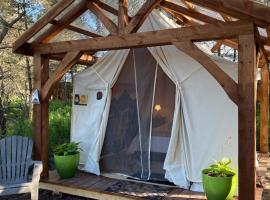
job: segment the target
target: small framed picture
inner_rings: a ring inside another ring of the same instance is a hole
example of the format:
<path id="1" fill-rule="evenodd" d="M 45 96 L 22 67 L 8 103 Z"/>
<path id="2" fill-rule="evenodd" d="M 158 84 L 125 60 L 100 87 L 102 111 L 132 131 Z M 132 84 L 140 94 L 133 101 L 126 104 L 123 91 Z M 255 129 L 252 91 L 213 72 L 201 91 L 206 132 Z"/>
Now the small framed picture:
<path id="1" fill-rule="evenodd" d="M 87 106 L 88 99 L 88 95 L 83 95 L 75 94 L 74 99 L 74 104 L 76 105 Z"/>

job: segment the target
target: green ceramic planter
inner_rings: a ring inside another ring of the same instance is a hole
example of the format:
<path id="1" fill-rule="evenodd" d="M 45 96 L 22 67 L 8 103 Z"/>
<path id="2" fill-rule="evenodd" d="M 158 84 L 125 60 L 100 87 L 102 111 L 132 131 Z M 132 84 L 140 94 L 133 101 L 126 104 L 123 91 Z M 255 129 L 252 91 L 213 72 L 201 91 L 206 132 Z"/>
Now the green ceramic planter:
<path id="1" fill-rule="evenodd" d="M 231 177 L 215 177 L 209 176 L 206 174 L 202 174 L 203 182 L 203 187 L 206 194 L 208 200 L 232 200 L 235 193 L 237 179 L 236 181 L 236 175 L 235 175 Z"/>
<path id="2" fill-rule="evenodd" d="M 62 156 L 54 155 L 54 161 L 56 169 L 59 175 L 62 179 L 65 179 L 74 177 L 75 174 L 78 166 L 79 164 L 80 153 L 74 155 Z"/>

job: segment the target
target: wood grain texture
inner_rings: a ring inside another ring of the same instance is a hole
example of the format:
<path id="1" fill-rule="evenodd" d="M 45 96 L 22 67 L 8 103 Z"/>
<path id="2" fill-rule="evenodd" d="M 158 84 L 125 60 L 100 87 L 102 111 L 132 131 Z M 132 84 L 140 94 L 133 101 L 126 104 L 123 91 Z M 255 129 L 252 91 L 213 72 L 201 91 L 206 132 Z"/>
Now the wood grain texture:
<path id="1" fill-rule="evenodd" d="M 243 35 L 239 36 L 239 55 L 238 78 L 238 92 L 239 96 L 238 113 L 238 155 L 239 177 L 239 200 L 255 200 L 256 178 L 256 169 L 255 165 L 256 155 L 255 157 L 256 149 L 256 90 L 255 92 L 257 75 L 256 70 L 256 48 L 255 44 L 254 33 L 249 35 Z"/>
<path id="2" fill-rule="evenodd" d="M 151 12 L 162 0 L 149 0 L 145 2 L 136 14 L 130 21 L 128 25 L 125 29 L 125 33 L 132 33 L 137 32 L 137 31 L 141 26 L 145 20 Z"/>
<path id="3" fill-rule="evenodd" d="M 206 25 L 199 25 L 190 27 L 186 27 L 156 31 L 145 32 L 130 34 L 124 34 L 120 36 L 109 36 L 101 38 L 96 38 L 80 40 L 74 40 L 66 42 L 58 42 L 50 44 L 42 44 L 36 47 L 35 46 L 35 51 L 44 54 L 52 54 L 63 53 L 76 50 L 81 51 L 91 51 L 108 50 L 123 49 L 137 47 L 143 47 L 158 46 L 171 44 L 174 42 L 191 40 L 189 41 L 202 41 L 220 39 L 237 37 L 240 34 L 244 34 L 249 33 L 254 30 L 253 24 L 248 24 L 244 22 L 236 21 L 238 22 L 223 22 L 217 25 L 208 24 Z"/>
<path id="4" fill-rule="evenodd" d="M 267 64 L 265 63 L 261 68 L 261 87 L 260 110 L 260 152 L 264 153 L 268 153 L 269 152 L 268 145 L 269 125 L 269 73 L 267 68 L 268 68 Z"/>
<path id="5" fill-rule="evenodd" d="M 225 72 L 208 56 L 196 46 L 196 45 L 189 41 L 185 42 L 174 42 L 173 44 L 181 51 L 185 53 L 196 60 L 199 63 L 212 75 L 225 91 L 231 100 L 237 105 L 238 105 L 238 87 L 236 82 Z"/>
<path id="6" fill-rule="evenodd" d="M 96 15 L 97 17 L 102 23 L 109 32 L 113 35 L 117 35 L 118 33 L 118 29 L 115 23 L 108 17 L 106 15 L 102 9 L 94 2 L 89 2 L 87 5 L 88 9 Z"/>
<path id="7" fill-rule="evenodd" d="M 119 4 L 118 17 L 118 33 L 120 34 L 124 33 L 124 30 L 129 21 L 128 14 L 128 0 L 119 0 Z"/>
<path id="8" fill-rule="evenodd" d="M 53 90 L 60 80 L 65 73 L 75 64 L 76 64 L 77 60 L 81 57 L 82 53 L 79 51 L 74 51 L 67 53 L 56 69 L 54 73 L 52 75 L 46 82 L 42 88 L 41 93 L 41 98 L 43 101 L 47 101 L 52 93 L 53 91 Z"/>
<path id="9" fill-rule="evenodd" d="M 101 37 L 103 36 L 93 32 L 91 32 L 87 30 L 83 29 L 73 25 L 69 25 L 65 26 L 65 29 L 67 29 L 77 33 L 82 34 L 86 36 L 93 37 Z M 61 22 L 60 22 L 56 20 L 52 20 L 50 23 L 54 25 L 60 25 L 60 26 L 62 25 Z"/>
<path id="10" fill-rule="evenodd" d="M 54 25 L 52 26 L 37 37 L 32 43 L 35 44 L 43 43 L 47 43 L 50 41 L 69 25 L 87 10 L 86 3 L 87 5 L 87 1 L 82 1 L 78 3 L 74 6 L 63 16 L 58 20 L 59 24 L 60 25 Z"/>
<path id="11" fill-rule="evenodd" d="M 13 47 L 13 51 L 15 51 L 19 48 L 32 37 L 44 27 L 52 20 L 57 16 L 65 9 L 71 4 L 75 1 L 73 0 L 64 0 L 66 1 L 61 0 L 48 12 L 31 27 L 25 32 L 14 42 Z"/>
<path id="12" fill-rule="evenodd" d="M 211 17 L 207 15 L 205 15 L 199 12 L 192 10 L 186 8 L 176 4 L 166 0 L 162 2 L 161 1 L 161 5 L 169 9 L 174 11 L 185 15 L 193 18 L 194 19 L 201 21 L 206 23 L 215 24 L 218 22 L 220 22 L 222 21 L 216 18 Z"/>
<path id="13" fill-rule="evenodd" d="M 0 177 L 0 196 L 7 195 L 23 193 L 31 192 L 31 200 L 38 200 L 38 188 L 40 176 L 42 169 L 42 165 L 40 162 L 32 161 L 32 153 L 33 141 L 27 137 L 17 136 L 11 136 L 0 140 L 0 172 L 1 170 Z M 33 167 L 33 174 L 29 174 L 29 173 Z"/>
<path id="14" fill-rule="evenodd" d="M 270 22 L 269 13 L 269 7 L 263 5 L 252 1 L 229 0 L 224 1 L 222 0 L 185 0 L 187 1 L 195 4 L 201 6 L 223 13 L 236 18 L 239 19 L 247 20 L 251 21 L 257 25 L 263 27 L 267 26 Z"/>

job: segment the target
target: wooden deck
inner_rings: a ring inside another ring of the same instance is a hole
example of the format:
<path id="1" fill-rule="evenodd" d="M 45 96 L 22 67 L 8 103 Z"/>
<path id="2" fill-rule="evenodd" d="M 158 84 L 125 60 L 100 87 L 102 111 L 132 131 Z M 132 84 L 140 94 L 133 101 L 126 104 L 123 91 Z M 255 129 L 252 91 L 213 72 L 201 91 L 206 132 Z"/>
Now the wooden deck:
<path id="1" fill-rule="evenodd" d="M 177 200 L 175 199 L 184 200 L 197 200 L 206 199 L 203 193 L 198 193 L 181 189 L 180 188 L 170 187 L 139 182 L 127 180 L 120 180 L 106 177 L 102 176 L 98 176 L 88 173 L 78 172 L 74 178 L 63 180 L 60 179 L 55 171 L 50 172 L 50 179 L 42 180 L 40 184 L 40 188 L 43 189 L 70 194 L 77 196 L 85 197 L 94 199 L 109 200 L 124 200 L 131 199 L 172 200 Z M 123 186 L 124 184 L 125 186 L 116 192 L 111 191 L 115 188 Z"/>
<path id="2" fill-rule="evenodd" d="M 93 199 L 108 200 L 120 200 L 135 199 L 166 200 L 197 200 L 206 199 L 203 193 L 199 193 L 181 189 L 174 187 L 160 185 L 156 185 L 129 180 L 122 180 L 110 178 L 102 176 L 98 176 L 88 173 L 81 172 L 77 172 L 76 177 L 69 179 L 61 180 L 55 171 L 51 171 L 48 179 L 41 180 L 40 187 L 42 189 L 74 195 Z M 259 167 L 257 172 L 258 176 L 264 176 L 267 169 L 267 163 L 269 163 L 270 158 L 266 155 L 260 155 L 259 158 L 260 158 Z M 257 188 L 256 196 L 256 200 L 261 200 L 262 198 L 263 189 Z"/>

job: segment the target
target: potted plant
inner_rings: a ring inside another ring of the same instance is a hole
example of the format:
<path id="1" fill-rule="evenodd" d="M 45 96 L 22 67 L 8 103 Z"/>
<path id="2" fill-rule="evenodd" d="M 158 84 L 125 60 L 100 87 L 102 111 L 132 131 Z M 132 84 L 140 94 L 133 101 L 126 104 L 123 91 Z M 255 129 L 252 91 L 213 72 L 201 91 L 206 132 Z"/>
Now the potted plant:
<path id="1" fill-rule="evenodd" d="M 202 171 L 203 187 L 206 194 L 208 200 L 229 200 L 233 199 L 236 187 L 236 174 L 232 168 L 228 166 L 231 162 L 231 160 L 227 158 L 223 158 L 221 161 L 217 162 L 214 164 L 203 170 Z"/>
<path id="2" fill-rule="evenodd" d="M 56 169 L 61 178 L 65 179 L 74 177 L 77 168 L 79 164 L 80 152 L 79 143 L 72 142 L 70 143 L 66 143 L 56 146 L 56 148 L 54 150 L 54 161 Z"/>

